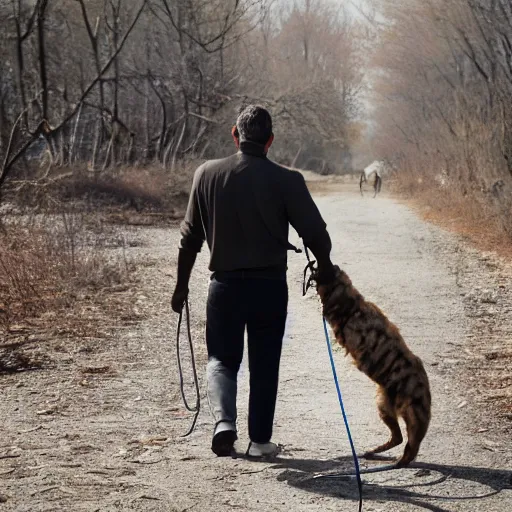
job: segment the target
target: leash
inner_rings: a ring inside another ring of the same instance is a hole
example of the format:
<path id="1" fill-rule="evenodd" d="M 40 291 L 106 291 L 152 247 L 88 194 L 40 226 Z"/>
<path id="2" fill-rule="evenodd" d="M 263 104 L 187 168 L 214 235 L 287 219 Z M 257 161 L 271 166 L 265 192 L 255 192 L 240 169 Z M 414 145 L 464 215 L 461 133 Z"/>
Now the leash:
<path id="1" fill-rule="evenodd" d="M 181 311 L 179 317 L 177 329 L 176 348 L 180 385 L 180 390 L 183 402 L 188 411 L 194 413 L 192 424 L 186 433 L 179 437 L 187 437 L 194 431 L 200 411 L 200 391 L 195 360 L 195 357 L 191 333 L 189 303 L 187 298 L 185 302 L 184 307 Z M 184 314 L 183 309 L 185 312 L 187 335 L 192 367 L 196 399 L 193 408 L 188 402 L 185 394 L 184 385 L 183 370 L 181 361 L 180 338 L 180 333 Z"/>
<path id="2" fill-rule="evenodd" d="M 362 512 L 363 496 L 362 483 L 358 458 L 356 452 L 349 425 L 344 405 L 340 386 L 334 361 L 333 353 L 328 332 L 327 321 L 323 315 L 323 325 L 331 367 L 339 403 L 351 448 L 354 464 L 359 496 L 359 512 Z M 303 295 L 306 293 L 311 284 L 311 275 L 306 283 L 305 277 L 308 270 L 312 271 L 314 263 L 311 259 L 307 247 L 304 245 L 305 252 L 308 262 L 304 272 Z M 324 478 L 329 477 L 329 475 L 318 475 L 314 478 Z"/>

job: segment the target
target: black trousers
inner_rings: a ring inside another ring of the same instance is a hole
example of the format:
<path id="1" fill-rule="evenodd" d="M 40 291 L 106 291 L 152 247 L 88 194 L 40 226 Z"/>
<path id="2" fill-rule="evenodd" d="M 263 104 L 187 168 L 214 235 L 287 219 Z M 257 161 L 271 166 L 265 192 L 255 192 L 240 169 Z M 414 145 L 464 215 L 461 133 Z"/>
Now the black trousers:
<path id="1" fill-rule="evenodd" d="M 237 376 L 243 356 L 245 328 L 247 329 L 249 369 L 250 373 L 249 420 L 249 435 L 252 442 L 265 443 L 271 440 L 278 385 L 279 367 L 287 313 L 288 293 L 285 273 L 268 273 L 236 272 L 214 274 L 210 285 L 207 309 L 206 339 L 209 359 L 207 369 L 208 397 L 216 425 L 226 422 L 232 424 L 232 428 L 236 429 L 236 412 Z"/>

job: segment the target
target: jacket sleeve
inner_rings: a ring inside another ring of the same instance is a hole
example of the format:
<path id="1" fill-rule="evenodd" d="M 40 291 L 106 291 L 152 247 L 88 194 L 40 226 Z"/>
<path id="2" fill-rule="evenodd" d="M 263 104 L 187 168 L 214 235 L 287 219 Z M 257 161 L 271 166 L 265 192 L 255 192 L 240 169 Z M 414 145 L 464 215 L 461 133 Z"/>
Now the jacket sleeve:
<path id="1" fill-rule="evenodd" d="M 323 219 L 308 189 L 303 176 L 298 172 L 294 171 L 290 171 L 285 189 L 285 205 L 289 221 L 302 239 L 307 247 L 310 248 L 319 263 L 330 261 L 330 254 L 332 247 L 331 240 L 326 228 L 326 224 Z"/>
<path id="2" fill-rule="evenodd" d="M 205 240 L 205 228 L 203 222 L 201 211 L 200 183 L 203 172 L 203 166 L 200 166 L 195 172 L 187 209 L 185 217 L 181 225 L 180 232 L 182 237 L 180 243 L 180 248 L 194 253 L 199 253 Z"/>

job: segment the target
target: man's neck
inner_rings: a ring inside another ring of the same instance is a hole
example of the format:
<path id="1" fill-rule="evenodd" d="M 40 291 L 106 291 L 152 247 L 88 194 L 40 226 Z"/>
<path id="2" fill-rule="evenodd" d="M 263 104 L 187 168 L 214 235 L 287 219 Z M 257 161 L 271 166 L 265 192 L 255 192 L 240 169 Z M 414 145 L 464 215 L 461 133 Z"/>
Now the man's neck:
<path id="1" fill-rule="evenodd" d="M 266 153 L 265 146 L 251 141 L 240 141 L 239 149 L 242 153 L 264 158 L 266 158 Z"/>

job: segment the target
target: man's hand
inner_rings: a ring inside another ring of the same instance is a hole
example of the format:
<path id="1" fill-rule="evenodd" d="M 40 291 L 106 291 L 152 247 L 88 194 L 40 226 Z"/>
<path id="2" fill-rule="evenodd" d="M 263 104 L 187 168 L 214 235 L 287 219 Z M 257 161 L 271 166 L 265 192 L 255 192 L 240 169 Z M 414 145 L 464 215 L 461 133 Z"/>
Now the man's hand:
<path id="1" fill-rule="evenodd" d="M 183 289 L 176 287 L 172 297 L 171 304 L 173 311 L 179 314 L 182 310 L 187 299 L 189 291 L 187 287 Z"/>
<path id="2" fill-rule="evenodd" d="M 177 280 L 174 293 L 173 294 L 171 302 L 172 309 L 177 313 L 181 313 L 189 292 L 188 287 L 191 272 L 196 259 L 197 253 L 182 248 L 179 250 L 177 272 Z"/>
<path id="3" fill-rule="evenodd" d="M 330 283 L 335 279 L 336 275 L 335 267 L 330 261 L 324 262 L 318 265 L 318 269 L 315 276 L 315 280 L 318 285 L 326 285 Z"/>

